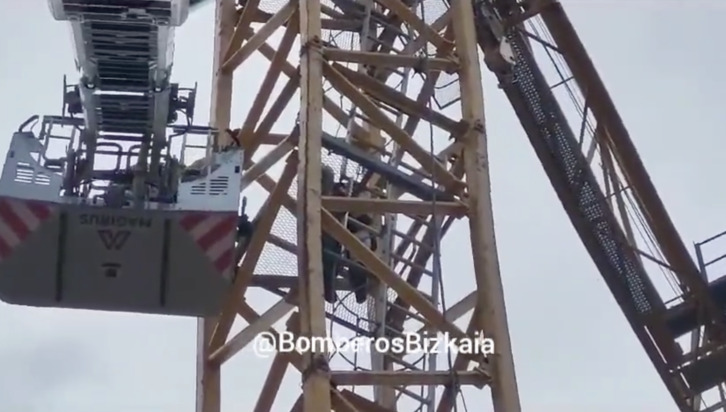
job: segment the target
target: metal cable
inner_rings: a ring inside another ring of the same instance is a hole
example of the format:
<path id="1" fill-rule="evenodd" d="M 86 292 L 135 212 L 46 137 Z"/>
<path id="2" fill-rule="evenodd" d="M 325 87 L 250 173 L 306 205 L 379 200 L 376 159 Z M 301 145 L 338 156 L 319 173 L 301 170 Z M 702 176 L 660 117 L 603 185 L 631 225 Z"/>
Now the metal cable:
<path id="1" fill-rule="evenodd" d="M 432 211 L 431 226 L 433 241 L 432 273 L 437 280 L 440 293 L 442 311 L 445 313 L 447 309 L 444 284 L 442 276 L 441 253 L 441 234 L 439 224 L 439 215 L 437 205 L 436 168 L 432 169 L 431 180 L 432 198 L 431 203 Z M 456 399 L 458 393 L 460 392 L 458 382 L 458 375 L 454 368 L 451 352 L 447 350 L 447 362 L 452 378 L 452 384 L 454 388 L 454 399 Z M 429 149 L 431 158 L 434 163 L 438 161 L 435 150 L 434 143 L 434 125 L 429 121 Z M 430 98 L 426 105 L 432 110 Z M 454 412 L 458 411 L 456 402 L 454 402 Z"/>

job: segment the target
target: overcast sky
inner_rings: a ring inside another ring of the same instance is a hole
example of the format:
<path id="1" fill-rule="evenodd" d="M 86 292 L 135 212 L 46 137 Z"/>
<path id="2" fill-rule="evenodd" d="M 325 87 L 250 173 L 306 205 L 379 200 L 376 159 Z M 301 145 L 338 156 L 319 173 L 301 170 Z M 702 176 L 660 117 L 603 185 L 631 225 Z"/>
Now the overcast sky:
<path id="1" fill-rule="evenodd" d="M 522 402 L 526 411 L 576 411 L 609 412 L 676 411 L 671 400 L 575 234 L 503 94 L 487 79 L 485 84 L 497 233 Z M 688 244 L 726 228 L 724 177 L 723 97 L 726 93 L 726 83 L 721 81 L 726 60 L 716 27 L 726 16 L 726 5 L 716 0 L 688 2 L 670 1 L 565 1 L 566 8 L 605 81 L 679 230 Z M 187 319 L 27 308 L 0 304 L 0 410 L 26 412 L 126 412 L 131 411 L 190 412 L 194 409 L 195 321 Z M 61 82 L 63 73 L 75 77 L 70 39 L 66 26 L 53 21 L 43 0 L 16 1 L 0 13 L 0 92 L 4 93 L 0 126 L 0 152 L 4 152 L 13 130 L 31 114 L 58 114 L 61 107 Z M 198 122 L 206 121 L 211 73 L 212 6 L 195 13 L 178 33 L 174 79 L 184 85 L 199 81 Z M 233 360 L 225 370 L 225 412 L 248 411 L 260 390 L 267 364 L 248 353 Z M 453 240 L 467 234 L 460 229 L 453 232 L 444 248 L 444 274 L 449 279 L 450 303 L 467 293 L 471 285 L 467 251 Z M 290 374 L 274 411 L 286 411 L 297 396 L 298 377 Z M 235 121 L 240 122 L 251 98 L 248 86 L 237 84 Z M 245 67 L 248 84 L 259 83 L 262 75 L 254 60 Z M 468 408 L 484 402 L 485 393 L 467 395 Z"/>

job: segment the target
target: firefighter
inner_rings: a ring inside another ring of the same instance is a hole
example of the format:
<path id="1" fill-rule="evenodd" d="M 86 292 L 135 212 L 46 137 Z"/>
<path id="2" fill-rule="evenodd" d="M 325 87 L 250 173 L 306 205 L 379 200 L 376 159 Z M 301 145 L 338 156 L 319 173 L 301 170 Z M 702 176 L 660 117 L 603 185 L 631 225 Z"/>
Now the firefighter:
<path id="1" fill-rule="evenodd" d="M 237 245 L 235 251 L 235 266 L 238 265 L 247 248 L 254 230 L 254 222 L 251 222 L 246 213 L 241 213 L 238 219 L 236 241 Z"/>
<path id="2" fill-rule="evenodd" d="M 117 183 L 111 182 L 101 196 L 104 201 L 105 205 L 112 208 L 121 208 L 127 206 L 133 199 L 133 195 L 130 184 Z"/>

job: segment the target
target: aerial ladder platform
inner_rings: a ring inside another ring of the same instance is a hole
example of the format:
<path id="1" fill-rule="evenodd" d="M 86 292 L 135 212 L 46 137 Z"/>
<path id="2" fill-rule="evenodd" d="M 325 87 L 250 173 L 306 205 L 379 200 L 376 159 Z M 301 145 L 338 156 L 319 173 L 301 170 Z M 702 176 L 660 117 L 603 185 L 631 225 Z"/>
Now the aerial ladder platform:
<path id="1" fill-rule="evenodd" d="M 0 300 L 23 305 L 195 316 L 218 314 L 235 265 L 235 245 L 240 203 L 241 154 L 238 146 L 216 151 L 212 146 L 217 130 L 193 124 L 196 88 L 184 88 L 171 82 L 175 31 L 184 24 L 194 3 L 187 0 L 48 0 L 52 17 L 70 26 L 79 76 L 77 84 L 63 84 L 63 114 L 28 118 L 13 135 L 0 178 Z M 184 165 L 191 156 L 198 159 L 193 165 Z"/>

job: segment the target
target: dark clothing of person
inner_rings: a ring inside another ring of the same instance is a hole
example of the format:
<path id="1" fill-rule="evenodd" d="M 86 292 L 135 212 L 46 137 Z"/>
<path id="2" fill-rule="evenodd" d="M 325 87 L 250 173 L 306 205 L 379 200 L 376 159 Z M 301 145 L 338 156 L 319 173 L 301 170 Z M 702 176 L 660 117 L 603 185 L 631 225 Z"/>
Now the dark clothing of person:
<path id="1" fill-rule="evenodd" d="M 334 303 L 338 300 L 335 288 L 335 284 L 339 270 L 342 266 L 339 261 L 342 250 L 340 243 L 330 236 L 324 233 L 321 238 L 323 255 L 322 260 L 324 291 L 324 297 L 327 302 Z M 367 299 L 369 270 L 358 266 L 362 265 L 358 261 L 358 265 L 348 265 L 347 275 L 348 281 L 355 294 L 357 303 L 364 303 Z M 375 252 L 377 247 L 375 238 L 368 229 L 360 227 L 353 219 L 360 221 L 363 225 L 372 226 L 373 219 L 368 214 L 358 216 L 351 216 L 347 223 L 348 230 L 355 234 L 365 244 Z M 323 195 L 345 197 L 349 196 L 346 183 L 334 181 L 334 173 L 328 166 L 324 166 L 322 176 L 322 191 Z M 345 217 L 345 213 L 333 213 L 334 217 L 342 222 Z M 347 250 L 344 255 L 350 260 L 355 261 Z"/>
<path id="2" fill-rule="evenodd" d="M 347 258 L 356 263 L 350 266 L 348 272 L 348 280 L 358 303 L 363 303 L 367 300 L 368 294 L 368 286 L 370 274 L 369 270 L 363 266 L 362 262 L 358 261 L 348 252 L 346 252 Z M 375 252 L 377 249 L 377 241 L 375 235 L 367 228 L 359 226 L 362 224 L 368 226 L 372 225 L 373 221 L 370 215 L 362 215 L 354 217 L 360 224 L 351 220 L 348 223 L 348 229 L 367 246 L 371 250 Z"/>
<path id="3" fill-rule="evenodd" d="M 254 230 L 254 223 L 249 221 L 249 217 L 245 214 L 242 214 L 238 220 L 237 227 L 237 231 L 236 242 L 237 244 L 235 252 L 235 267 L 239 264 L 242 257 L 246 251 L 248 245 Z"/>
<path id="4" fill-rule="evenodd" d="M 322 249 L 323 253 L 322 260 L 324 291 L 324 297 L 327 302 L 334 303 L 337 301 L 337 294 L 335 288 L 335 281 L 337 277 L 340 251 L 340 244 L 333 238 L 326 234 L 322 234 Z"/>

